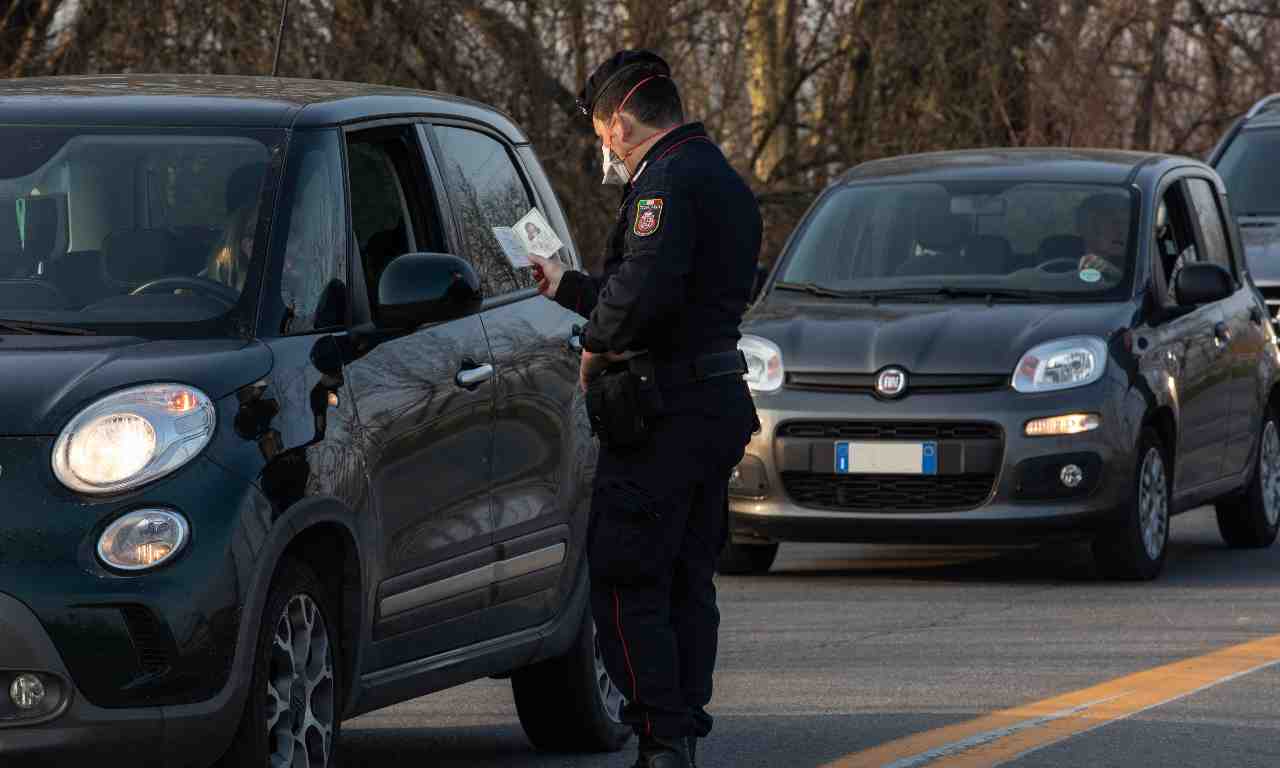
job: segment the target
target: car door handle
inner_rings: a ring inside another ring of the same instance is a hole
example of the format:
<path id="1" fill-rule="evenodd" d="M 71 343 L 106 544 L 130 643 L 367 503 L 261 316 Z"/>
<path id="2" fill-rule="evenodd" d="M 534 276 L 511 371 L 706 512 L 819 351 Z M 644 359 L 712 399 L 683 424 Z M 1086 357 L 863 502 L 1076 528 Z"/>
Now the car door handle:
<path id="1" fill-rule="evenodd" d="M 490 364 L 477 364 L 473 362 L 467 361 L 462 369 L 457 372 L 455 379 L 458 386 L 468 389 L 473 389 L 493 378 L 494 374 L 494 367 Z"/>
<path id="2" fill-rule="evenodd" d="M 1220 321 L 1214 325 L 1214 333 L 1215 341 L 1221 345 L 1229 343 L 1231 338 L 1231 331 L 1229 325 L 1225 322 Z"/>

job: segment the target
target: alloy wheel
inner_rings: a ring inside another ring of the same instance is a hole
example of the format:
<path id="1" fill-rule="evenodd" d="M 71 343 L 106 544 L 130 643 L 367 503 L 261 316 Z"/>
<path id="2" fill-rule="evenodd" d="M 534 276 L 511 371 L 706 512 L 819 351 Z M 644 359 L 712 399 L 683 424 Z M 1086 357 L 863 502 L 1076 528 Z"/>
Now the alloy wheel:
<path id="1" fill-rule="evenodd" d="M 593 661 L 596 684 L 596 689 L 606 713 L 611 721 L 620 724 L 622 717 L 622 710 L 625 703 L 625 699 L 622 693 L 613 682 L 606 669 L 600 647 L 598 630 L 593 621 L 592 626 Z"/>
<path id="2" fill-rule="evenodd" d="M 1139 483 L 1138 509 L 1142 536 L 1148 557 L 1152 560 L 1158 560 L 1162 553 L 1165 545 L 1169 521 L 1168 486 L 1167 477 L 1162 455 L 1157 448 L 1151 447 L 1144 458 Z"/>
<path id="3" fill-rule="evenodd" d="M 1268 419 L 1265 426 L 1261 444 L 1260 463 L 1262 497 L 1265 516 L 1268 526 L 1275 526 L 1280 515 L 1280 434 L 1274 420 Z"/>
<path id="4" fill-rule="evenodd" d="M 267 726 L 271 768 L 327 768 L 332 747 L 335 707 L 334 662 L 328 630 L 318 604 L 307 594 L 297 594 L 291 598 L 277 619 L 270 652 L 267 685 Z"/>

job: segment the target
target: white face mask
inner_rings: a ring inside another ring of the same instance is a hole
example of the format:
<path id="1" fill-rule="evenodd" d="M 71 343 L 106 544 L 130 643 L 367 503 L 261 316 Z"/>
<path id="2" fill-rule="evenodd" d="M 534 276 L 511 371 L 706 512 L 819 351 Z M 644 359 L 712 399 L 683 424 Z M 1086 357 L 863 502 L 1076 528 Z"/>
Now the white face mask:
<path id="1" fill-rule="evenodd" d="M 602 166 L 603 174 L 602 185 L 626 185 L 630 180 L 631 174 L 623 159 L 614 154 L 608 147 L 602 144 Z"/>

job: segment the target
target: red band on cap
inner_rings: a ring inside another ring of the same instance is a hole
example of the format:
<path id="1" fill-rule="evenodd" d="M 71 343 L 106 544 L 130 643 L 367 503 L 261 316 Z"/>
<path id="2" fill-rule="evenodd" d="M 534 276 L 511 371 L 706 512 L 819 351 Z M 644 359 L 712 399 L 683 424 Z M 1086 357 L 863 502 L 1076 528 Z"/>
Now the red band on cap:
<path id="1" fill-rule="evenodd" d="M 667 76 L 659 74 L 657 75 L 652 75 L 641 80 L 629 90 L 617 109 L 617 112 L 621 112 L 633 94 L 642 86 L 648 82 L 660 78 L 667 78 Z"/>

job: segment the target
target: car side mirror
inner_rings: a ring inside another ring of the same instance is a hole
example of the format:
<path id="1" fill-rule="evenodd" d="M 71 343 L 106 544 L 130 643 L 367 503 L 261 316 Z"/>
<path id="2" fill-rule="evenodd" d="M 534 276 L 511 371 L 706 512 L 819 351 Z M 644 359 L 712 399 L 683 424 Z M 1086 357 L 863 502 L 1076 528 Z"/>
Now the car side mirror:
<path id="1" fill-rule="evenodd" d="M 1192 263 L 1184 266 L 1179 270 L 1175 279 L 1175 296 L 1178 303 L 1183 306 L 1198 306 L 1225 300 L 1233 294 L 1235 289 L 1233 278 L 1227 270 L 1219 265 L 1208 263 Z"/>
<path id="2" fill-rule="evenodd" d="M 453 255 L 437 253 L 409 253 L 395 258 L 388 263 L 379 279 L 376 312 L 378 326 L 386 328 L 410 329 L 429 323 L 447 321 L 476 313 L 482 305 L 483 297 L 479 276 L 468 262 Z"/>

